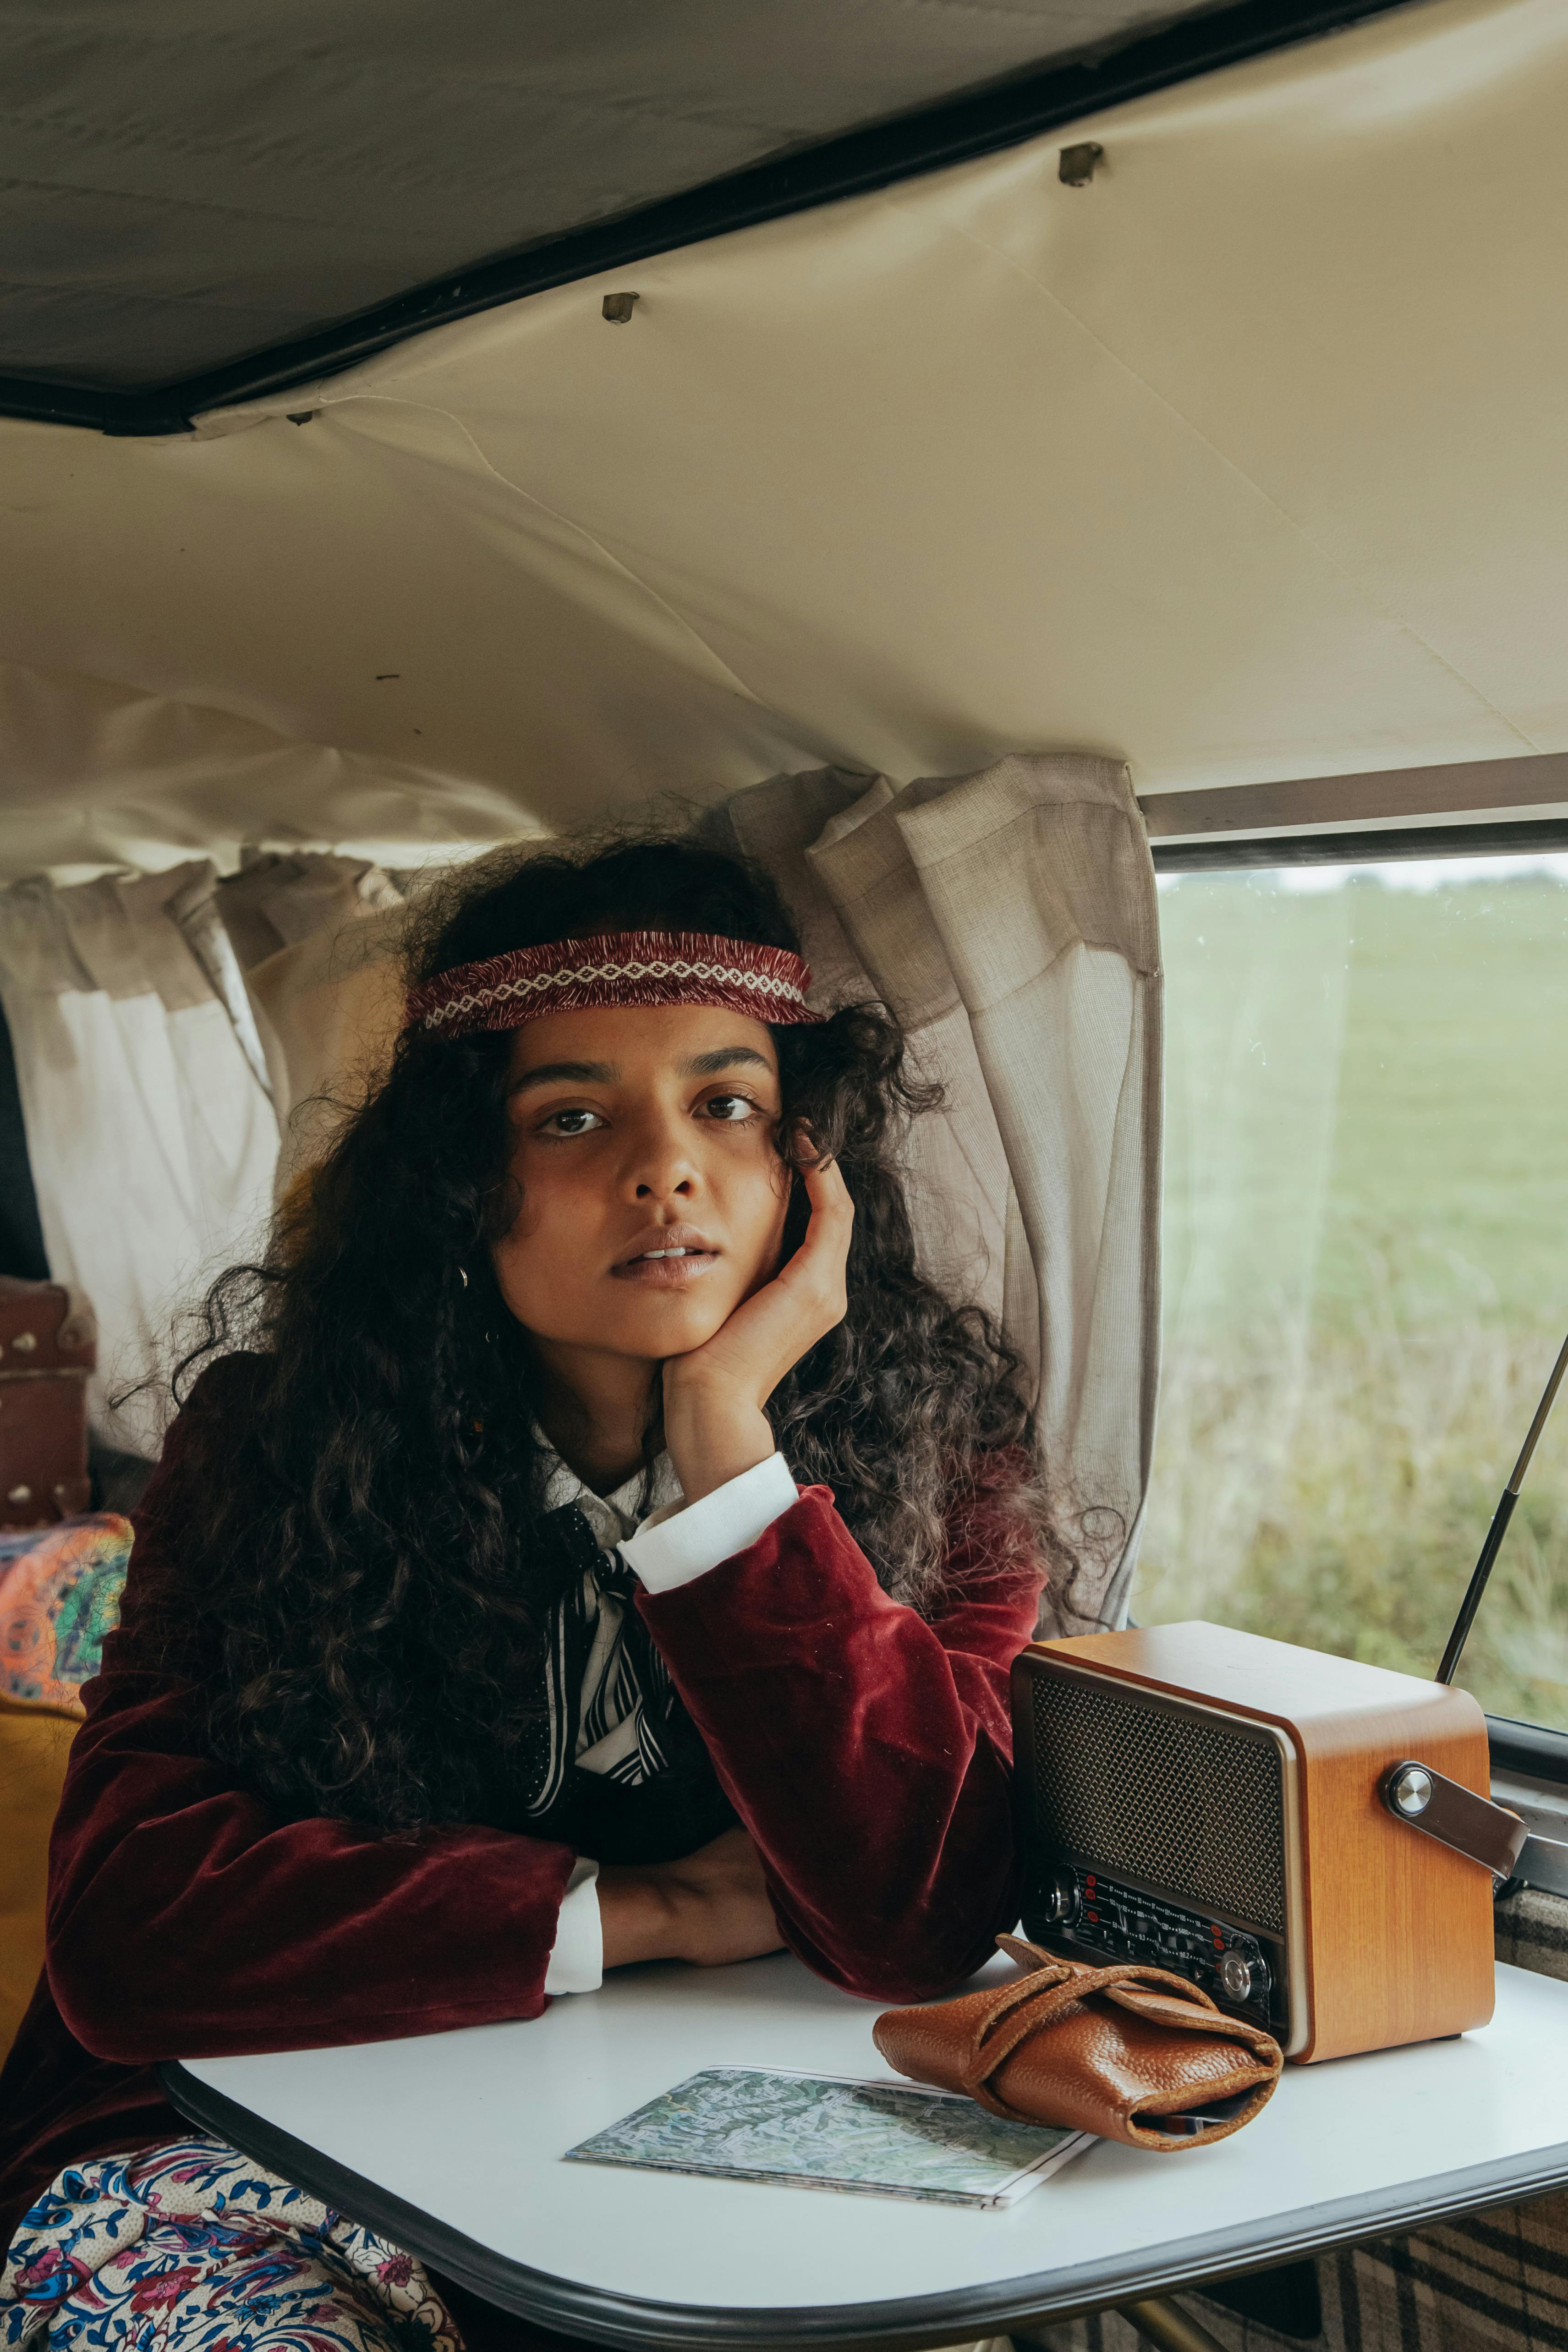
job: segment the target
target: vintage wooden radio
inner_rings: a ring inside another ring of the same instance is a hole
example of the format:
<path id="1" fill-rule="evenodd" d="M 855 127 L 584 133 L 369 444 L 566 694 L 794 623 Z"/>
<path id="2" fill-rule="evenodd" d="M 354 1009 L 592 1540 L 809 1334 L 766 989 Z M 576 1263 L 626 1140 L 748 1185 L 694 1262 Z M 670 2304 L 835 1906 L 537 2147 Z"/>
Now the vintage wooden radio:
<path id="1" fill-rule="evenodd" d="M 1194 1622 L 1033 1643 L 1015 1664 L 1013 1693 L 1022 1838 L 1028 1864 L 1023 1922 L 1030 1937 L 1078 1959 L 1164 1966 L 1198 1982 L 1218 2003 L 1270 2028 L 1291 2057 L 1303 2062 L 1454 2034 L 1487 2022 L 1493 2007 L 1493 1871 L 1445 1842 L 1438 1818 L 1415 1819 L 1436 1790 L 1462 1822 L 1458 1840 L 1520 1822 L 1489 1804 L 1488 1733 L 1480 1706 L 1465 1691 L 1210 1624 Z M 1505 1832 L 1496 1867 L 1506 1876 L 1510 1846 Z"/>

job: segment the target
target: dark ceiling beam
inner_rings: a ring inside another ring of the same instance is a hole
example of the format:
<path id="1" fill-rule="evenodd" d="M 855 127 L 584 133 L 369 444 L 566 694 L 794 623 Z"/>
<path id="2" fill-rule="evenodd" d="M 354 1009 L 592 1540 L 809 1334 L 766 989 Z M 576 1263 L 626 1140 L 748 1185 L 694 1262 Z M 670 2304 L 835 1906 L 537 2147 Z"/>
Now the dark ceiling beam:
<path id="1" fill-rule="evenodd" d="M 42 423 L 70 425 L 112 433 L 144 434 L 189 430 L 189 416 L 180 404 L 160 394 L 110 392 L 13 376 L 0 376 L 0 415 Z"/>
<path id="2" fill-rule="evenodd" d="M 346 368 L 428 329 L 523 297 L 770 220 L 868 192 L 1014 145 L 1151 92 L 1296 43 L 1321 37 L 1419 0 L 1235 0 L 1124 41 L 737 172 L 605 223 L 574 230 L 436 281 L 354 316 L 205 373 L 142 391 L 97 391 L 14 377 L 0 380 L 0 414 L 96 428 L 117 436 L 182 432 L 199 413 L 277 393 Z"/>

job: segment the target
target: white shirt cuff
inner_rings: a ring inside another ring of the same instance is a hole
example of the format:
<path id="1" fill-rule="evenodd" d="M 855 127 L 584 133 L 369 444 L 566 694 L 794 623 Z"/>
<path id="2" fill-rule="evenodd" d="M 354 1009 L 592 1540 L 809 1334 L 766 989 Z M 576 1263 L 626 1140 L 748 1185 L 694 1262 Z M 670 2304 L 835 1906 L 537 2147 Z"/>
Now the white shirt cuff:
<path id="1" fill-rule="evenodd" d="M 559 1912 L 556 1937 L 551 1953 L 543 1985 L 546 1995 L 590 1991 L 601 1989 L 604 1965 L 602 1917 L 596 1887 L 599 1862 L 581 1856 L 574 1867 Z"/>
<path id="2" fill-rule="evenodd" d="M 653 1513 L 617 1548 L 647 1591 L 661 1593 L 689 1583 L 749 1547 L 798 1499 L 798 1488 L 778 1452 L 693 1503 L 676 1503 Z"/>

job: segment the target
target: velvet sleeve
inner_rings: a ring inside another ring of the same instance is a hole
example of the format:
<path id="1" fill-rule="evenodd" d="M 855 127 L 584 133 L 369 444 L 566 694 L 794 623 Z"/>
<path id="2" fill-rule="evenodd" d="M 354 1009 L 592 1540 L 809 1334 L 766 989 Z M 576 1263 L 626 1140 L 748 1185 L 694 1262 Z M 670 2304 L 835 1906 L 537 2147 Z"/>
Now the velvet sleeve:
<path id="1" fill-rule="evenodd" d="M 932 1622 L 888 1598 L 824 1487 L 808 1488 L 748 1549 L 690 1583 L 637 1601 L 733 1804 L 762 1853 L 781 1931 L 792 1948 L 818 1973 L 857 1993 L 894 2001 L 945 1992 L 989 1957 L 995 1933 L 1016 1923 L 1020 1883 L 1011 1815 L 1010 1662 L 1032 1636 L 1042 1576 L 1009 1561 L 987 1569 L 984 1544 L 962 1538 L 948 1563 L 951 1600 Z"/>
<path id="2" fill-rule="evenodd" d="M 202 1749 L 194 1687 L 162 1668 L 145 1597 L 168 1572 L 168 1548 L 177 1541 L 178 1423 L 139 1523 L 121 1629 L 106 1643 L 104 1671 L 86 1693 L 88 1717 L 75 1741 L 51 1845 L 47 1974 L 61 2017 L 89 2053 L 122 2063 L 359 2042 L 538 2014 L 562 1898 L 575 1858 L 568 1848 L 502 1831 L 463 1826 L 398 1839 L 326 1819 L 286 1820 L 268 1811 Z"/>

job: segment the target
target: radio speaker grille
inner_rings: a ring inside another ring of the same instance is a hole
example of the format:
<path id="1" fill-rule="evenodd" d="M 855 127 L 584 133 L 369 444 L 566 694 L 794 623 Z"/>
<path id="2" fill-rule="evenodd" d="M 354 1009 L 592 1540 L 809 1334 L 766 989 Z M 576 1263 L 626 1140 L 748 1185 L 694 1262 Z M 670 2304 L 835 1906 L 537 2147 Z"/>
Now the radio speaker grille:
<path id="1" fill-rule="evenodd" d="M 1247 1923 L 1283 1934 L 1286 1928 L 1283 1761 L 1273 1739 L 1234 1731 L 1209 1717 L 1153 1706 L 1143 1696 L 1071 1675 L 1042 1674 L 1034 1676 L 1032 1700 L 1037 1831 L 1050 1849 Z"/>

